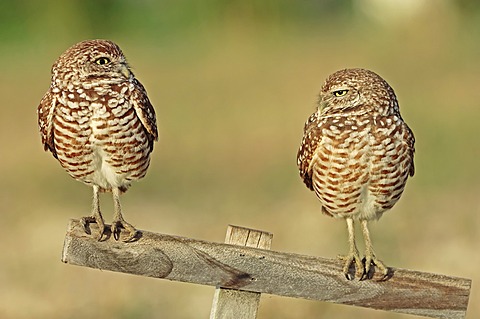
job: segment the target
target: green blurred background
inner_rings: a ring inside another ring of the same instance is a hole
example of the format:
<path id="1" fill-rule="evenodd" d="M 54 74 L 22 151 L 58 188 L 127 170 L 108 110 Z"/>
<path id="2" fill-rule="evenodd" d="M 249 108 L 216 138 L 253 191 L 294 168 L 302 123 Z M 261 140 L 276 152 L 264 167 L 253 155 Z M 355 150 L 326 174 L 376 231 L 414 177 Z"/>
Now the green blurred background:
<path id="1" fill-rule="evenodd" d="M 396 89 L 403 116 L 416 135 L 416 175 L 409 181 L 401 201 L 371 228 L 376 252 L 388 265 L 480 280 L 480 174 L 479 111 L 480 89 L 480 2 L 439 0 L 259 1 L 157 1 L 150 0 L 5 1 L 0 2 L 0 177 L 1 230 L 0 235 L 0 318 L 208 318 L 214 288 L 80 268 L 59 262 L 68 219 L 88 215 L 91 203 L 91 189 L 70 178 L 50 154 L 43 152 L 36 121 L 36 107 L 49 85 L 51 64 L 61 53 L 76 42 L 91 38 L 109 38 L 120 45 L 156 107 L 160 136 L 147 177 L 135 185 L 121 198 L 127 220 L 141 229 L 213 241 L 222 242 L 228 223 L 274 232 L 273 250 L 330 257 L 347 251 L 347 236 L 344 222 L 323 216 L 314 194 L 306 190 L 298 175 L 295 158 L 305 120 L 314 110 L 317 93 L 327 75 L 344 67 L 364 67 L 378 72 Z M 408 318 L 403 315 L 333 304 L 263 295 L 258 318 Z M 480 288 L 474 284 L 467 317 L 480 318 Z M 111 197 L 104 194 L 101 199 L 105 218 L 111 221 Z"/>

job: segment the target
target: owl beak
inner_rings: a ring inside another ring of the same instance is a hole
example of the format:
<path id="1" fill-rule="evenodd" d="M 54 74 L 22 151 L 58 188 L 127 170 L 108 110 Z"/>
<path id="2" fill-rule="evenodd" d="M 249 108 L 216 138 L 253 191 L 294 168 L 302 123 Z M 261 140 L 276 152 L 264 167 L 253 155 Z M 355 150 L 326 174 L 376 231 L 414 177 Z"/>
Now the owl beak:
<path id="1" fill-rule="evenodd" d="M 327 107 L 327 102 L 324 101 L 320 98 L 318 102 L 318 107 L 320 111 L 321 111 Z"/>
<path id="2" fill-rule="evenodd" d="M 129 68 L 127 64 L 121 63 L 120 66 L 120 72 L 124 77 L 128 79 L 133 75 Z"/>

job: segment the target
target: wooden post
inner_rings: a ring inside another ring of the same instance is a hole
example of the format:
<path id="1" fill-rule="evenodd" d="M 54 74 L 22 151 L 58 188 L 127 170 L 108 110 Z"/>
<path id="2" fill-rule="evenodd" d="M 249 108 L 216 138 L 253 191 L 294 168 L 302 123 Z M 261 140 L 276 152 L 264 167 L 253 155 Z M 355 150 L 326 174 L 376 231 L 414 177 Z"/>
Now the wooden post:
<path id="1" fill-rule="evenodd" d="M 210 319 L 255 319 L 257 316 L 257 312 L 260 300 L 261 293 L 237 290 L 217 287 L 215 291 L 211 310 Z M 270 249 L 273 236 L 273 234 L 266 232 L 240 227 L 229 225 L 227 229 L 225 243 L 248 247 L 264 249 Z"/>
<path id="2" fill-rule="evenodd" d="M 381 275 L 370 280 L 346 280 L 342 270 L 344 265 L 340 260 L 323 258 L 227 244 L 210 242 L 188 238 L 141 231 L 136 241 L 126 243 L 114 240 L 108 229 L 104 241 L 99 241 L 93 236 L 86 233 L 81 223 L 77 220 L 71 220 L 65 238 L 62 261 L 70 264 L 138 275 L 260 293 L 265 293 L 290 297 L 324 301 L 435 318 L 452 319 L 461 319 L 465 318 L 470 292 L 471 280 L 436 274 L 396 268 L 391 268 L 391 277 L 384 281 Z M 91 224 L 91 231 L 95 236 L 98 231 L 96 224 Z M 119 239 L 126 237 L 123 230 Z"/>

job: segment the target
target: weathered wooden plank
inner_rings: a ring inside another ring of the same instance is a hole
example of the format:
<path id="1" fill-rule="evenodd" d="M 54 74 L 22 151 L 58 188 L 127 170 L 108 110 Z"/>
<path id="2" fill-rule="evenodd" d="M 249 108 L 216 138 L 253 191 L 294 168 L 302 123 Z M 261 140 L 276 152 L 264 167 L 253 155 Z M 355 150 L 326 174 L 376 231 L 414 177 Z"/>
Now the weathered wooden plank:
<path id="1" fill-rule="evenodd" d="M 114 241 L 109 233 L 106 240 L 100 242 L 85 232 L 78 220 L 72 220 L 69 224 L 65 240 L 62 261 L 71 264 L 138 275 L 227 288 L 299 298 L 311 299 L 438 318 L 464 318 L 466 311 L 470 292 L 471 280 L 409 270 L 392 268 L 390 279 L 382 281 L 377 278 L 363 281 L 347 281 L 342 272 L 342 261 L 260 249 L 205 241 L 142 231 L 137 241 L 125 243 L 121 241 Z M 91 225 L 93 234 L 98 231 L 95 225 Z"/>
<path id="2" fill-rule="evenodd" d="M 257 312 L 260 300 L 261 293 L 216 287 L 211 310 L 210 319 L 255 319 L 257 316 Z M 230 244 L 249 247 L 265 249 L 270 249 L 273 236 L 273 234 L 267 232 L 229 225 L 227 228 L 225 243 Z"/>

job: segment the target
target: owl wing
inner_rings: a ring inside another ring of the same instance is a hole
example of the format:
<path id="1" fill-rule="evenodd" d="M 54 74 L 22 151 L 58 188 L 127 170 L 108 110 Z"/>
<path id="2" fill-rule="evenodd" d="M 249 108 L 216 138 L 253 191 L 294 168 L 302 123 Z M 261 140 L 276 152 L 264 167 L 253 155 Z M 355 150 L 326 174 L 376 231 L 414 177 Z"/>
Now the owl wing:
<path id="1" fill-rule="evenodd" d="M 53 116 L 56 105 L 56 98 L 52 94 L 50 89 L 44 96 L 41 101 L 37 109 L 39 131 L 40 131 L 42 142 L 45 151 L 49 150 L 56 159 L 57 157 L 54 141 L 53 124 Z"/>
<path id="2" fill-rule="evenodd" d="M 318 125 L 318 114 L 314 112 L 309 118 L 305 124 L 304 129 L 304 133 L 300 148 L 299 149 L 297 155 L 297 165 L 300 171 L 300 175 L 307 187 L 311 190 L 313 190 L 312 174 L 312 166 L 311 164 L 317 148 L 322 138 L 321 133 L 321 129 Z"/>
<path id="3" fill-rule="evenodd" d="M 413 176 L 415 172 L 414 164 L 414 160 L 415 146 L 414 148 L 415 139 L 414 135 L 410 128 L 406 125 L 408 124 L 403 123 L 404 129 L 404 135 L 408 148 L 408 160 L 410 165 L 409 176 Z"/>
<path id="4" fill-rule="evenodd" d="M 148 98 L 147 93 L 144 87 L 138 80 L 134 79 L 134 89 L 132 93 L 130 101 L 133 106 L 135 111 L 141 122 L 144 128 L 148 134 L 151 140 L 158 141 L 158 133 L 157 129 L 155 111 L 153 107 Z"/>

